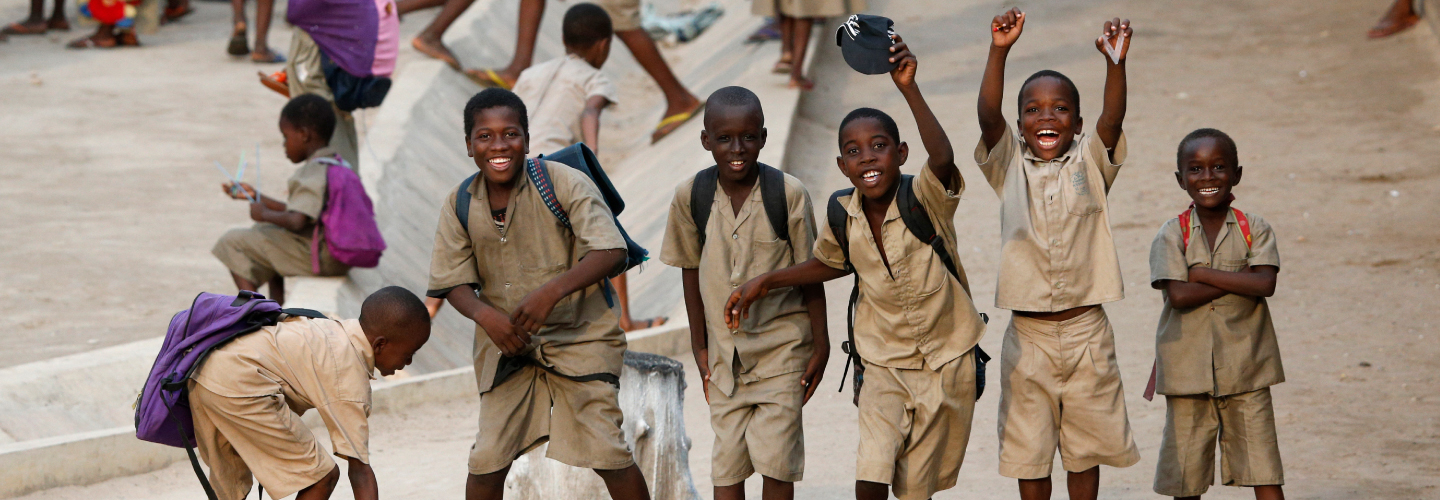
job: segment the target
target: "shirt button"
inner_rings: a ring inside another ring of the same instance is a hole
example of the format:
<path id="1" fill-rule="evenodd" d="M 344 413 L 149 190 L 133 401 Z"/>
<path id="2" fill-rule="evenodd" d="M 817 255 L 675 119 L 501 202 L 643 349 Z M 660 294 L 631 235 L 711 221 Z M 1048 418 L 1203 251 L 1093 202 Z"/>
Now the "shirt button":
<path id="1" fill-rule="evenodd" d="M 500 242 L 505 243 L 507 241 L 505 237 L 501 237 L 500 240 Z"/>
<path id="2" fill-rule="evenodd" d="M 503 285 L 508 288 L 511 286 L 511 283 L 507 282 Z"/>
<path id="3" fill-rule="evenodd" d="M 1056 286 L 1057 290 L 1059 288 L 1063 288 L 1064 286 L 1064 282 L 1057 282 L 1055 286 Z"/>
<path id="4" fill-rule="evenodd" d="M 1058 239 L 1052 239 L 1051 242 L 1050 242 L 1052 246 L 1058 246 L 1059 244 Z"/>
<path id="5" fill-rule="evenodd" d="M 738 234 L 732 234 L 732 239 L 738 239 Z"/>

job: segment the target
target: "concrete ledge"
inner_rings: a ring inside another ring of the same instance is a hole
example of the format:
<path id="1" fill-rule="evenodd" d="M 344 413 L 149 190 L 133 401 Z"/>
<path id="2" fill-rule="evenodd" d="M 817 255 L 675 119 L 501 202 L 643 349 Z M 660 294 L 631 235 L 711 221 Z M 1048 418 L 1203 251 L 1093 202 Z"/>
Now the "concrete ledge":
<path id="1" fill-rule="evenodd" d="M 133 427 L 121 427 L 90 432 L 29 441 L 0 446 L 0 497 L 12 497 L 43 489 L 64 486 L 89 484 L 111 478 L 144 473 L 165 467 L 176 461 L 187 459 L 185 450 L 136 440 Z"/>

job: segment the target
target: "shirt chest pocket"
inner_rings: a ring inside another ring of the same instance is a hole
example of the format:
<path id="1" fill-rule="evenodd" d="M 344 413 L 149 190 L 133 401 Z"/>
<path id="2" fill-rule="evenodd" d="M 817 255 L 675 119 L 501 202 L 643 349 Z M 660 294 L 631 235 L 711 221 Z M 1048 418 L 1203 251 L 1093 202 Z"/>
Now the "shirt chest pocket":
<path id="1" fill-rule="evenodd" d="M 1101 196 L 1092 182 L 1091 175 L 1084 162 L 1074 162 L 1061 169 L 1058 181 L 1061 185 L 1060 190 L 1064 199 L 1067 211 L 1072 215 L 1079 216 L 1091 215 L 1103 211 Z"/>
<path id="2" fill-rule="evenodd" d="M 511 294 L 512 300 L 518 305 L 525 295 L 537 289 L 569 270 L 570 266 L 563 264 L 530 266 L 532 265 L 518 265 L 519 274 L 513 282 L 506 285 L 511 287 L 506 294 Z M 544 322 L 545 325 L 570 325 L 576 321 L 579 298 L 585 291 L 581 291 L 568 295 L 557 302 Z"/>
<path id="3" fill-rule="evenodd" d="M 1244 270 L 1248 267 L 1248 260 L 1242 259 L 1238 260 L 1224 259 L 1217 259 L 1215 269 L 1220 271 L 1231 272 L 1240 272 Z"/>
<path id="4" fill-rule="evenodd" d="M 751 243 L 750 248 L 738 248 L 736 254 L 740 259 L 749 261 L 743 264 L 744 274 L 738 283 L 743 283 L 760 275 L 792 265 L 789 256 L 789 242 L 778 238 L 771 241 L 756 240 Z"/>

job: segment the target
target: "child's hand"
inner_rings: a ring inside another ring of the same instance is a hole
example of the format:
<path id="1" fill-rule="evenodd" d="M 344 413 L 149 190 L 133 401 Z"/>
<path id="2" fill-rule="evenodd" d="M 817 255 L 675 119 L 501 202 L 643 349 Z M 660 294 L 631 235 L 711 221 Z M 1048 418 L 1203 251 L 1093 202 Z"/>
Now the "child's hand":
<path id="1" fill-rule="evenodd" d="M 748 318 L 750 306 L 756 301 L 765 296 L 769 291 L 768 286 L 764 284 L 763 276 L 748 281 L 732 294 L 725 307 L 724 318 L 728 327 L 734 329 L 739 328 L 741 319 Z"/>
<path id="2" fill-rule="evenodd" d="M 899 35 L 893 35 L 894 44 L 890 48 L 891 56 L 888 62 L 897 63 L 896 68 L 890 72 L 892 77 L 898 87 L 907 88 L 915 85 L 915 75 L 918 65 L 918 61 L 912 52 L 908 50 L 908 46 Z"/>
<path id="3" fill-rule="evenodd" d="M 549 286 L 543 286 L 528 293 L 510 315 L 510 322 L 518 330 L 532 334 L 538 334 L 546 319 L 555 305 L 562 297 L 556 297 Z"/>
<path id="4" fill-rule="evenodd" d="M 253 202 L 249 204 L 250 212 L 250 216 L 253 221 L 260 222 L 267 222 L 264 218 L 265 207 L 264 207 L 263 203 L 257 202 Z"/>
<path id="5" fill-rule="evenodd" d="M 1128 19 L 1122 20 L 1114 17 L 1111 21 L 1106 21 L 1103 27 L 1101 36 L 1097 38 L 1096 43 L 1097 49 L 1109 59 L 1111 63 L 1117 64 L 1125 59 L 1133 33 Z"/>
<path id="6" fill-rule="evenodd" d="M 709 370 L 708 353 L 708 349 L 702 348 L 695 351 L 694 355 L 697 363 L 697 370 L 700 374 L 702 379 L 702 390 L 707 403 L 709 403 L 709 395 L 708 391 L 711 374 Z"/>
<path id="7" fill-rule="evenodd" d="M 1023 29 L 1025 14 L 1017 8 L 1013 8 L 1008 11 L 997 16 L 992 21 L 992 45 L 996 47 L 1008 48 L 1017 41 Z"/>
<path id="8" fill-rule="evenodd" d="M 830 348 L 828 344 L 822 344 L 817 342 L 815 346 L 815 350 L 811 357 L 803 374 L 802 379 L 805 389 L 805 395 L 801 405 L 807 404 L 819 386 L 824 374 L 830 352 Z"/>
<path id="9" fill-rule="evenodd" d="M 528 347 L 530 340 L 530 335 L 512 325 L 509 318 L 500 313 L 492 311 L 492 315 L 482 311 L 474 320 L 485 331 L 487 335 L 505 356 L 515 356 L 521 354 Z"/>
<path id="10" fill-rule="evenodd" d="M 255 198 L 255 191 L 253 187 L 247 183 L 241 182 L 237 183 L 233 182 L 226 182 L 222 184 L 222 189 L 225 194 L 235 200 L 250 200 Z"/>

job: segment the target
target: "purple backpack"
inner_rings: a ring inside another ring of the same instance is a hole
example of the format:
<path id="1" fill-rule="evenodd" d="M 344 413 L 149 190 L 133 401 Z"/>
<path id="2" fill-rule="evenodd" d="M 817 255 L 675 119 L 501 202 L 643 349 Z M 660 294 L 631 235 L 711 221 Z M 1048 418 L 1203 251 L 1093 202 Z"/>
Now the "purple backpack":
<path id="1" fill-rule="evenodd" d="M 172 318 L 162 347 L 136 403 L 135 426 L 137 439 L 145 441 L 185 448 L 209 498 L 216 498 L 199 465 L 194 449 L 194 431 L 191 410 L 188 399 L 188 381 L 199 369 L 208 355 L 215 349 L 240 336 L 277 323 L 284 314 L 317 318 L 324 318 L 319 312 L 303 309 L 282 309 L 278 303 L 254 292 L 242 291 L 236 296 L 201 293 L 195 298 L 190 309 L 178 313 Z"/>
<path id="2" fill-rule="evenodd" d="M 359 177 L 344 160 L 337 155 L 333 158 L 317 158 L 319 162 L 327 165 L 327 196 L 324 210 L 312 236 L 312 272 L 317 275 L 321 273 L 320 254 L 320 239 L 322 227 L 329 252 L 337 261 L 352 267 L 371 268 L 376 267 L 386 245 L 376 223 L 372 202 L 366 193 Z"/>

